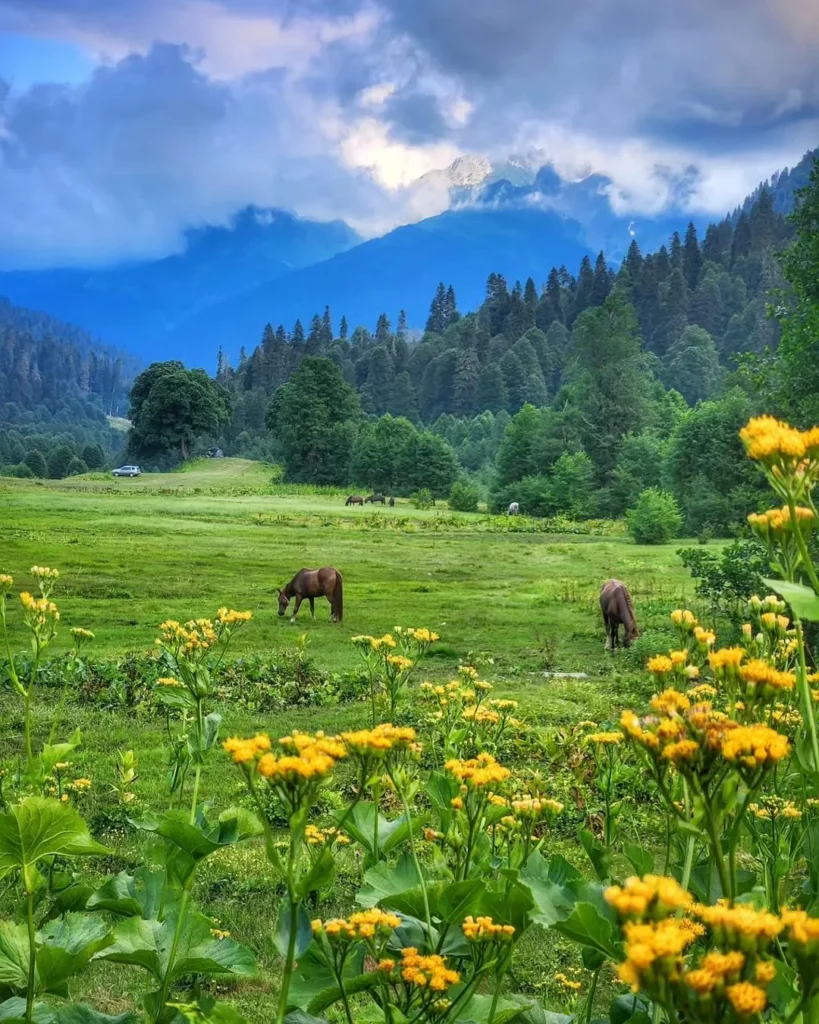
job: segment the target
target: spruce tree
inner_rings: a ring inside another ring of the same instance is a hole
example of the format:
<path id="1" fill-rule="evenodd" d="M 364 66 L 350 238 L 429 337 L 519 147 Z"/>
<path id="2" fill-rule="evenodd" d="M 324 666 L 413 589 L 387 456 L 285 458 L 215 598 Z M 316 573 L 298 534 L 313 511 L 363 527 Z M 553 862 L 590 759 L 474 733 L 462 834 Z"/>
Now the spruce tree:
<path id="1" fill-rule="evenodd" d="M 605 257 L 604 252 L 600 251 L 597 257 L 594 272 L 594 277 L 591 296 L 591 306 L 600 306 L 604 303 L 610 292 L 611 288 L 611 277 Z"/>
<path id="2" fill-rule="evenodd" d="M 325 347 L 329 346 L 332 342 L 334 337 L 333 332 L 331 312 L 329 307 L 326 304 L 322 320 L 322 342 Z"/>
<path id="3" fill-rule="evenodd" d="M 396 336 L 403 339 L 406 338 L 407 332 L 407 315 L 404 309 L 399 311 L 397 326 Z"/>
<path id="4" fill-rule="evenodd" d="M 693 290 L 697 284 L 702 264 L 702 257 L 699 247 L 696 226 L 690 221 L 686 233 L 683 254 L 683 272 L 689 289 Z"/>
<path id="5" fill-rule="evenodd" d="M 291 343 L 298 349 L 303 349 L 305 342 L 305 336 L 303 327 L 301 323 L 300 319 L 296 319 L 291 336 Z"/>
<path id="6" fill-rule="evenodd" d="M 682 243 L 680 237 L 679 232 L 675 231 L 672 235 L 670 249 L 670 261 L 672 270 L 683 269 L 683 254 Z"/>
<path id="7" fill-rule="evenodd" d="M 342 315 L 340 323 L 339 332 L 339 336 L 341 340 L 346 340 L 348 336 L 348 324 L 346 316 Z"/>
<path id="8" fill-rule="evenodd" d="M 386 314 L 382 312 L 378 318 L 375 333 L 375 340 L 377 344 L 384 345 L 389 343 L 391 335 L 391 326 Z"/>

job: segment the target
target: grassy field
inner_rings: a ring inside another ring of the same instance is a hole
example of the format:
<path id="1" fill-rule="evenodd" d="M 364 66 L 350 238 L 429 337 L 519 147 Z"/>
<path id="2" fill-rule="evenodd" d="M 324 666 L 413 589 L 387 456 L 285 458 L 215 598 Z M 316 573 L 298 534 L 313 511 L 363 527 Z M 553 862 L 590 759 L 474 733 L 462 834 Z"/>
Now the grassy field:
<path id="1" fill-rule="evenodd" d="M 19 588 L 34 587 L 27 570 L 34 564 L 56 566 L 62 574 L 56 596 L 63 616 L 56 650 L 65 650 L 68 627 L 83 626 L 95 631 L 94 657 L 149 649 L 160 621 L 213 615 L 220 604 L 253 611 L 254 619 L 237 641 L 235 652 L 273 655 L 307 633 L 311 658 L 323 670 L 346 670 L 359 664 L 350 636 L 387 631 L 396 625 L 428 626 L 443 639 L 423 670 L 429 678 L 449 678 L 461 662 L 482 651 L 495 659 L 485 671 L 500 695 L 517 697 L 528 720 L 542 724 L 614 717 L 623 702 L 631 699 L 645 651 L 668 646 L 667 612 L 692 595 L 691 583 L 674 552 L 681 544 L 650 548 L 634 546 L 623 534 L 601 537 L 509 531 L 505 524 L 437 509 L 419 511 L 402 501 L 394 508 L 345 509 L 344 494 L 275 485 L 271 468 L 234 459 L 195 465 L 188 472 L 117 481 L 101 476 L 55 482 L 5 481 L 0 485 L 0 572 L 12 573 Z M 142 807 L 162 807 L 166 757 L 162 719 L 110 711 L 89 711 L 68 702 L 59 733 L 81 726 L 85 739 L 75 767 L 95 781 L 83 809 L 90 819 L 102 821 L 118 750 L 133 748 L 139 756 L 138 796 Z M 209 861 L 196 896 L 236 936 L 255 949 L 269 977 L 277 962 L 270 935 L 278 895 L 259 847 L 244 846 Z M 342 625 L 329 625 L 327 602 L 319 602 L 315 623 L 304 605 L 298 625 L 276 616 L 276 590 L 302 566 L 335 565 L 345 576 L 345 617 Z M 624 579 L 632 590 L 643 635 L 635 652 L 605 655 L 597 597 L 601 581 L 612 575 Z M 222 706 L 225 733 L 272 730 L 280 734 L 294 727 L 338 729 L 366 720 L 363 704 L 285 712 L 271 720 Z M 86 976 L 84 994 L 109 1013 L 130 1006 L 143 981 L 137 972 L 107 967 Z M 523 980 L 535 989 L 545 972 L 568 962 L 566 948 L 552 941 L 532 946 Z M 104 837 L 114 852 L 104 869 L 114 871 L 133 866 L 144 852 L 138 833 L 113 828 Z M 253 1020 L 268 1020 L 276 986 L 260 982 L 244 985 L 231 996 Z M 206 789 L 218 809 L 228 806 L 240 793 L 238 777 L 227 767 L 207 774 Z M 7 690 L 0 692 L 0 729 L 18 751 L 21 722 L 19 701 Z M 46 692 L 34 706 L 37 740 L 46 738 L 55 708 Z M 25 642 L 15 600 L 8 607 L 14 644 Z M 565 838 L 567 856 L 578 856 L 574 837 Z M 585 679 L 559 678 L 560 672 L 586 672 Z M 338 900 L 348 897 L 339 881 Z"/>

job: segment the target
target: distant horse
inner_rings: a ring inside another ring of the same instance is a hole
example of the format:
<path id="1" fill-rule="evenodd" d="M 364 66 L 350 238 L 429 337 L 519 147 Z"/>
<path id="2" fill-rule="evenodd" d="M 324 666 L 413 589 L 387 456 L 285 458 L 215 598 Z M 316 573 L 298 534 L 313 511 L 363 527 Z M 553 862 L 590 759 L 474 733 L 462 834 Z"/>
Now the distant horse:
<path id="1" fill-rule="evenodd" d="M 600 604 L 607 636 L 606 641 L 606 650 L 614 651 L 619 643 L 619 629 L 622 624 L 624 628 L 623 646 L 629 647 L 634 639 L 640 635 L 636 622 L 631 596 L 624 583 L 616 579 L 610 579 L 602 585 L 600 593 Z"/>
<path id="2" fill-rule="evenodd" d="M 510 516 L 514 516 L 518 515 L 520 511 L 520 507 L 518 502 L 513 502 L 508 506 L 507 515 Z"/>
<path id="3" fill-rule="evenodd" d="M 395 498 L 391 496 L 389 499 L 389 506 L 394 508 L 395 504 Z"/>
<path id="4" fill-rule="evenodd" d="M 364 499 L 364 503 L 373 503 L 371 504 L 379 503 L 385 506 L 386 502 L 386 498 L 383 494 L 377 493 L 373 493 L 368 496 Z"/>
<path id="5" fill-rule="evenodd" d="M 364 498 L 358 495 L 352 495 L 347 498 L 345 504 L 346 506 L 355 505 L 359 505 L 363 506 L 364 502 Z"/>
<path id="6" fill-rule="evenodd" d="M 286 613 L 290 599 L 295 598 L 294 610 L 290 621 L 294 623 L 301 604 L 305 597 L 309 600 L 311 615 L 315 619 L 314 601 L 316 597 L 326 597 L 331 607 L 330 622 L 341 623 L 343 616 L 343 583 L 341 574 L 334 567 L 324 567 L 319 569 L 301 569 L 285 587 L 278 590 L 278 614 L 283 617 Z"/>

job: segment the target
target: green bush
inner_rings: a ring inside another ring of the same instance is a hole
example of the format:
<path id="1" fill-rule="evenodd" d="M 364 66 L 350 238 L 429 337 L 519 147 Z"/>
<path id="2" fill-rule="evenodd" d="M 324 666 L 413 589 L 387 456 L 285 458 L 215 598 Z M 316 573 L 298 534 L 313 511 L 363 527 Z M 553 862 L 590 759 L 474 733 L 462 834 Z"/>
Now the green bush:
<path id="1" fill-rule="evenodd" d="M 424 488 L 418 490 L 413 493 L 410 499 L 411 503 L 417 508 L 422 509 L 428 508 L 433 506 L 435 502 L 432 492 L 428 489 Z"/>
<path id="2" fill-rule="evenodd" d="M 449 499 L 449 505 L 451 509 L 466 512 L 477 512 L 479 496 L 477 488 L 466 480 L 455 481 L 451 489 Z"/>
<path id="3" fill-rule="evenodd" d="M 23 478 L 32 478 L 34 475 L 29 466 L 24 463 L 6 466 L 0 469 L 0 476 Z"/>
<path id="4" fill-rule="evenodd" d="M 636 542 L 642 544 L 660 544 L 665 543 L 678 534 L 682 526 L 682 517 L 678 504 L 672 495 L 655 488 L 648 488 L 640 494 L 634 507 L 625 512 L 629 530 Z"/>
<path id="5" fill-rule="evenodd" d="M 35 477 L 45 478 L 48 474 L 47 464 L 45 458 L 41 452 L 35 448 L 33 448 L 27 452 L 24 461 Z"/>
<path id="6" fill-rule="evenodd" d="M 80 475 L 88 472 L 88 467 L 84 461 L 77 457 L 73 457 L 67 467 L 66 476 Z"/>

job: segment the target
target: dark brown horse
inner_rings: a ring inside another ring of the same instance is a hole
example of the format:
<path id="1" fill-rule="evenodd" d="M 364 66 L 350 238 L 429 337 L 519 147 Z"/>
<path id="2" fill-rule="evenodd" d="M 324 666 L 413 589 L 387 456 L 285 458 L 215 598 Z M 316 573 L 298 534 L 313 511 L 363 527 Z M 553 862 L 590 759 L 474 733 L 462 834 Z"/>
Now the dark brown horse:
<path id="1" fill-rule="evenodd" d="M 314 601 L 316 597 L 326 597 L 331 607 L 330 621 L 340 623 L 343 617 L 343 583 L 341 574 L 334 567 L 325 567 L 318 569 L 301 569 L 285 587 L 278 590 L 278 616 L 285 616 L 291 597 L 296 599 L 290 622 L 294 622 L 302 602 L 305 598 L 309 600 L 311 615 L 315 619 L 315 610 Z"/>
<path id="2" fill-rule="evenodd" d="M 386 505 L 386 498 L 383 494 L 377 493 L 373 493 L 368 496 L 364 499 L 364 503 L 381 503 L 382 505 Z"/>
<path id="3" fill-rule="evenodd" d="M 602 585 L 600 593 L 600 605 L 606 631 L 606 650 L 615 650 L 619 643 L 619 629 L 622 624 L 624 628 L 623 646 L 629 647 L 634 639 L 640 635 L 630 594 L 624 583 L 616 579 L 610 579 Z"/>
<path id="4" fill-rule="evenodd" d="M 391 496 L 389 499 L 389 506 L 394 508 L 395 504 L 395 498 Z"/>
<path id="5" fill-rule="evenodd" d="M 364 498 L 358 495 L 352 495 L 347 498 L 345 504 L 346 506 L 355 505 L 359 505 L 363 506 L 364 502 Z"/>

